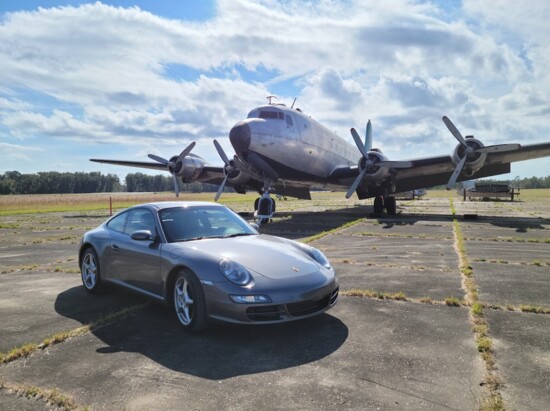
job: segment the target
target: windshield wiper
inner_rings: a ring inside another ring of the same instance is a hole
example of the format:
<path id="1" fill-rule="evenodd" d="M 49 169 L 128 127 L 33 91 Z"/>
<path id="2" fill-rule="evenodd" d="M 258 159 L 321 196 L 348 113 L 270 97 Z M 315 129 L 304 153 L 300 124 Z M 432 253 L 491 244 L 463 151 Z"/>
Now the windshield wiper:
<path id="1" fill-rule="evenodd" d="M 190 241 L 201 240 L 206 238 L 210 238 L 212 237 L 198 236 L 196 237 L 186 238 L 182 239 L 178 239 L 173 242 L 185 242 Z"/>
<path id="2" fill-rule="evenodd" d="M 253 235 L 253 233 L 233 233 L 235 234 L 230 234 L 222 236 L 222 238 L 231 238 L 241 236 L 246 236 Z"/>

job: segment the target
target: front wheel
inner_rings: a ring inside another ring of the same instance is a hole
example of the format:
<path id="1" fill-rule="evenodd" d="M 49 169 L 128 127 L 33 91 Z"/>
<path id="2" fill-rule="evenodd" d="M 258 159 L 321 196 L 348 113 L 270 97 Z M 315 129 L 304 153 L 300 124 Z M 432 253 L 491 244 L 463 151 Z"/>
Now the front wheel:
<path id="1" fill-rule="evenodd" d="M 81 271 L 81 277 L 84 287 L 86 291 L 93 294 L 98 292 L 101 287 L 101 276 L 100 271 L 99 260 L 96 252 L 92 248 L 88 248 L 84 253 L 82 258 Z"/>
<path id="2" fill-rule="evenodd" d="M 183 270 L 177 274 L 174 284 L 173 294 L 175 311 L 180 324 L 184 329 L 192 331 L 198 331 L 207 328 L 206 301 L 200 283 L 196 277 L 189 271 Z"/>

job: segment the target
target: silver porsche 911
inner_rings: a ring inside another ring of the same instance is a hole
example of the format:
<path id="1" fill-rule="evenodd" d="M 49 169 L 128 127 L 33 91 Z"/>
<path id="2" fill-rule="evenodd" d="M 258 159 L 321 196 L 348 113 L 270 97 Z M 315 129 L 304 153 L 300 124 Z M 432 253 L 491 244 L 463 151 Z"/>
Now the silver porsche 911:
<path id="1" fill-rule="evenodd" d="M 104 283 L 113 283 L 141 293 L 174 307 L 179 322 L 184 328 L 195 331 L 205 328 L 210 319 L 236 323 L 262 324 L 285 322 L 317 315 L 324 312 L 336 304 L 338 297 L 338 282 L 335 272 L 322 252 L 305 244 L 278 237 L 259 234 L 257 230 L 228 208 L 219 204 L 203 202 L 163 202 L 134 206 L 117 214 L 83 236 L 80 247 L 79 260 L 83 285 L 88 292 L 96 294 Z"/>

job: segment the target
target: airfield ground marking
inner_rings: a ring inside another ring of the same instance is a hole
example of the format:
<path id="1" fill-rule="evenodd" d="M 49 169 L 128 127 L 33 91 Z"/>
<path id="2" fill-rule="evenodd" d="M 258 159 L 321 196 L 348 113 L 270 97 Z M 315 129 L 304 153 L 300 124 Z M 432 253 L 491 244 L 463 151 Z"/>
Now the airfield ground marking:
<path id="1" fill-rule="evenodd" d="M 469 262 L 465 246 L 464 240 L 456 214 L 452 197 L 449 197 L 451 211 L 453 218 L 453 228 L 455 240 L 455 249 L 459 258 L 459 264 L 462 281 L 462 285 L 465 292 L 465 301 L 470 307 L 469 314 L 473 332 L 475 336 L 477 349 L 480 353 L 485 365 L 486 373 L 485 379 L 482 383 L 488 391 L 488 396 L 482 400 L 481 407 L 482 410 L 504 410 L 504 404 L 500 390 L 502 383 L 500 378 L 497 374 L 492 340 L 490 336 L 489 327 L 483 313 L 485 306 L 479 301 L 478 294 L 478 287 L 473 274 L 473 270 Z"/>

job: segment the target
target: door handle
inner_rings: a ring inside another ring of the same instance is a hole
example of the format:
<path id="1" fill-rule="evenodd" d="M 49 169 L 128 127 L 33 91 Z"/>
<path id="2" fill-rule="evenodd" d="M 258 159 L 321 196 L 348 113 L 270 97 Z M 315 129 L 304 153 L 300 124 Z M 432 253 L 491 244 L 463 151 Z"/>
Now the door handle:
<path id="1" fill-rule="evenodd" d="M 119 250 L 119 246 L 115 244 L 112 244 L 111 246 L 112 250 L 117 251 Z"/>

